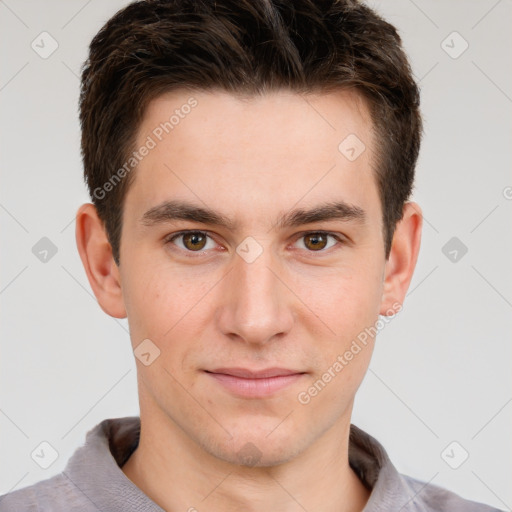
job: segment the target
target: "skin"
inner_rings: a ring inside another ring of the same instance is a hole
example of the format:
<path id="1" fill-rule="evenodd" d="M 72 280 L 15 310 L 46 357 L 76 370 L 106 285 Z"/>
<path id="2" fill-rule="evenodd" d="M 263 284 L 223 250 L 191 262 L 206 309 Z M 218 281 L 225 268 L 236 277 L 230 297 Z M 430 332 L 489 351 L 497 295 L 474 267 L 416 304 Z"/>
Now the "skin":
<path id="1" fill-rule="evenodd" d="M 372 123 L 365 103 L 355 92 L 345 91 L 307 95 L 281 91 L 243 100 L 226 92 L 193 92 L 198 105 L 173 128 L 139 164 L 125 200 L 119 266 L 115 264 L 103 226 L 92 203 L 80 206 L 76 218 L 76 242 L 88 279 L 102 309 L 114 318 L 128 317 L 132 348 L 149 338 L 161 353 L 148 367 L 136 359 L 142 429 L 139 446 L 122 469 L 124 474 L 165 510 L 252 511 L 362 511 L 370 494 L 348 464 L 348 439 L 354 396 L 367 370 L 375 339 L 371 340 L 308 404 L 299 403 L 298 394 L 320 379 L 359 334 L 404 301 L 420 248 L 422 213 L 417 203 L 407 203 L 396 230 L 389 259 L 385 258 L 381 206 L 375 179 Z M 297 381 L 262 399 L 235 396 L 204 371 L 221 367 L 287 368 L 305 372 Z M 235 231 L 186 219 L 145 227 L 140 220 L 144 212 L 168 199 L 186 200 L 218 211 L 239 224 Z M 365 221 L 333 219 L 284 229 L 276 225 L 280 213 L 340 200 L 364 210 Z M 152 131 L 190 98 L 191 92 L 175 91 L 153 99 L 138 130 L 138 148 Z M 349 161 L 337 147 L 350 134 L 356 134 L 367 148 L 355 161 Z M 200 230 L 212 237 L 200 251 L 182 237 L 169 242 L 168 236 L 181 230 Z M 249 264 L 235 250 L 248 237 L 254 237 L 263 252 Z M 339 235 L 344 244 L 329 236 L 318 250 L 306 235 L 319 229 Z M 240 452 L 245 445 L 259 455 L 251 461 L 242 460 Z"/>

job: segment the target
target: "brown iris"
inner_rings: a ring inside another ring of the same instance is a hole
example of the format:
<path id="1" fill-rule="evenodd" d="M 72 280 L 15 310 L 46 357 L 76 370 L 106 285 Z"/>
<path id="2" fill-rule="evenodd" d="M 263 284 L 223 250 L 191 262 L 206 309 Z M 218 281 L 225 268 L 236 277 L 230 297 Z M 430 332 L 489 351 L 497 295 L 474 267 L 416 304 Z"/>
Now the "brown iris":
<path id="1" fill-rule="evenodd" d="M 304 236 L 304 243 L 306 247 L 310 249 L 317 250 L 325 248 L 327 241 L 328 235 L 321 233 L 312 233 Z"/>
<path id="2" fill-rule="evenodd" d="M 194 251 L 203 249 L 206 243 L 207 237 L 206 235 L 200 232 L 193 232 L 189 233 L 182 234 L 184 246 L 188 249 Z"/>

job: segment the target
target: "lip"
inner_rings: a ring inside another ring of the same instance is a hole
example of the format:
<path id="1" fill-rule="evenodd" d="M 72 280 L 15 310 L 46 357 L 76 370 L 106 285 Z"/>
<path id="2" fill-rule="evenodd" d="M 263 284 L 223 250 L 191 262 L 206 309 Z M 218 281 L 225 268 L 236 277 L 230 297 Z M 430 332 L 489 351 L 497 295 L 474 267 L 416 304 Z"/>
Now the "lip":
<path id="1" fill-rule="evenodd" d="M 231 376 L 249 379 L 255 379 L 275 377 L 304 373 L 296 370 L 275 367 L 259 370 L 251 370 L 244 368 L 235 367 L 231 368 L 220 368 L 212 370 L 209 370 L 210 373 L 232 375 Z"/>
<path id="2" fill-rule="evenodd" d="M 249 398 L 256 398 L 270 396 L 301 379 L 305 373 L 300 371 L 281 368 L 270 368 L 259 370 L 251 370 L 243 368 L 220 368 L 204 372 L 230 392 L 238 396 Z"/>

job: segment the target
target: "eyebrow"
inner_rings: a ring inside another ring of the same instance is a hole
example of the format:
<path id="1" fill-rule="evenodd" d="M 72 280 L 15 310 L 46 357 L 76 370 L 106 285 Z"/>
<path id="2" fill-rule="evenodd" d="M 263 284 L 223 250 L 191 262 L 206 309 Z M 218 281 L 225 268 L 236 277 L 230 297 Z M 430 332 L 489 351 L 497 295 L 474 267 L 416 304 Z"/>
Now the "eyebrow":
<path id="1" fill-rule="evenodd" d="M 231 231 L 237 231 L 239 224 L 223 214 L 206 207 L 202 207 L 185 201 L 175 200 L 168 200 L 146 211 L 140 220 L 143 225 L 149 227 L 178 220 L 187 220 L 205 224 L 223 227 Z M 353 221 L 363 224 L 366 219 L 365 211 L 357 206 L 349 204 L 343 201 L 335 201 L 321 204 L 308 209 L 296 209 L 280 214 L 275 225 L 279 228 L 295 227 L 311 223 L 332 220 Z"/>

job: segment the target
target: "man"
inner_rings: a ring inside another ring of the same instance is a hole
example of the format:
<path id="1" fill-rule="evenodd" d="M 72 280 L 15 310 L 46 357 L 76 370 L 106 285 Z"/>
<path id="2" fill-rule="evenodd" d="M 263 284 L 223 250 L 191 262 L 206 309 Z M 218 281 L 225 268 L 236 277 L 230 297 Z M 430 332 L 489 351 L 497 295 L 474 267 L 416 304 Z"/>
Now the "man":
<path id="1" fill-rule="evenodd" d="M 354 1 L 324 2 L 217 1 L 156 0 L 131 4 L 109 20 L 92 42 L 82 77 L 80 112 L 85 177 L 93 203 L 80 206 L 76 218 L 77 245 L 88 279 L 102 309 L 110 316 L 128 319 L 138 373 L 140 417 L 108 419 L 93 428 L 61 474 L 1 498 L 0 510 L 218 511 L 486 511 L 492 508 L 465 500 L 450 492 L 397 473 L 381 444 L 349 422 L 355 395 L 368 367 L 379 324 L 399 313 L 413 273 L 420 245 L 422 215 L 419 206 L 409 201 L 421 136 L 418 90 L 395 29 L 368 8 Z"/>

